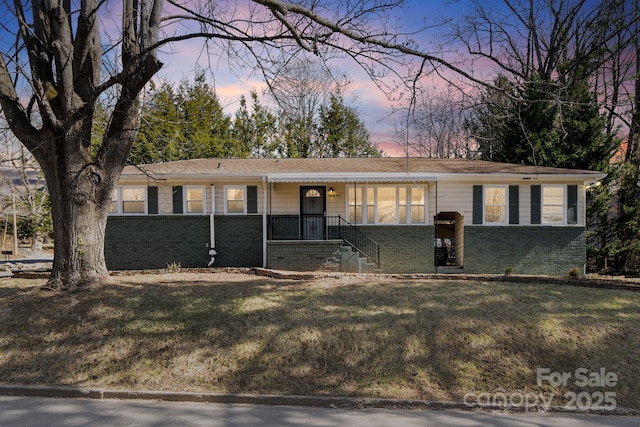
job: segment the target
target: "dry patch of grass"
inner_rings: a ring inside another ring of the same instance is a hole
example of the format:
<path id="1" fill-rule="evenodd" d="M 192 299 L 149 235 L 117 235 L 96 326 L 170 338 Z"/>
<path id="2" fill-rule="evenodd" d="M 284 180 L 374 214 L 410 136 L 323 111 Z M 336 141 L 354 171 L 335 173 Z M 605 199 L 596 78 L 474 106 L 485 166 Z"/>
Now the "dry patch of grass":
<path id="1" fill-rule="evenodd" d="M 634 292 L 536 284 L 401 280 L 382 277 L 329 279 L 302 281 L 276 280 L 241 273 L 180 273 L 116 277 L 112 286 L 70 295 L 37 290 L 38 280 L 0 280 L 0 381 L 5 383 L 56 384 L 112 388 L 251 393 L 339 395 L 460 401 L 467 392 L 544 392 L 559 395 L 568 389 L 577 390 L 571 381 L 567 389 L 536 385 L 536 368 L 573 373 L 578 367 L 597 372 L 602 366 L 618 375 L 619 381 L 615 389 L 618 406 L 640 408 L 640 295 Z"/>

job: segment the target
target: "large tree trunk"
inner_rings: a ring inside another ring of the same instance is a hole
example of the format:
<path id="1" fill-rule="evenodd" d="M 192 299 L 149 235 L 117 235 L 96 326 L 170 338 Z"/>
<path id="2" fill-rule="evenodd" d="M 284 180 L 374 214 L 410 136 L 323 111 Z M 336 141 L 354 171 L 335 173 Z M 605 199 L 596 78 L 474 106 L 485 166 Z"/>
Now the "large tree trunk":
<path id="1" fill-rule="evenodd" d="M 74 290 L 81 286 L 96 286 L 109 280 L 104 254 L 104 238 L 110 197 L 105 201 L 105 187 L 102 175 L 94 166 L 86 166 L 65 156 L 56 166 L 61 169 L 53 176 L 47 172 L 47 180 L 50 194 L 54 232 L 54 258 L 52 274 L 46 286 L 60 290 Z M 82 171 L 76 175 L 73 171 Z"/>
<path id="2" fill-rule="evenodd" d="M 53 270 L 47 286 L 57 289 L 66 289 L 73 290 L 80 286 L 94 286 L 107 282 L 109 277 L 104 258 L 104 239 L 107 215 L 92 199 L 82 203 L 73 202 L 74 195 L 70 194 L 51 202 L 54 221 L 54 242 L 55 240 Z M 80 194 L 86 189 L 79 189 L 73 193 Z"/>

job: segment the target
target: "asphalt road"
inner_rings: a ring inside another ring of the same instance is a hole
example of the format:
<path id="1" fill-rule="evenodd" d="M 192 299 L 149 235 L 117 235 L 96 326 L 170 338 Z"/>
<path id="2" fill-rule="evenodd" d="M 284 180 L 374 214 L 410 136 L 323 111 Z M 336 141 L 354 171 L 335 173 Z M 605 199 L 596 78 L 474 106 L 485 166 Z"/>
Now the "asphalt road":
<path id="1" fill-rule="evenodd" d="M 344 426 L 361 427 L 401 426 L 406 427 L 457 426 L 485 426 L 508 427 L 558 426 L 567 427 L 590 426 L 607 426 L 628 427 L 640 425 L 640 418 L 624 416 L 546 413 L 493 414 L 488 412 L 368 409 L 349 410 L 328 408 L 206 403 L 176 402 L 133 400 L 106 400 L 3 396 L 0 399 L 0 426 L 156 426 L 273 427 L 307 426 L 312 427 Z"/>

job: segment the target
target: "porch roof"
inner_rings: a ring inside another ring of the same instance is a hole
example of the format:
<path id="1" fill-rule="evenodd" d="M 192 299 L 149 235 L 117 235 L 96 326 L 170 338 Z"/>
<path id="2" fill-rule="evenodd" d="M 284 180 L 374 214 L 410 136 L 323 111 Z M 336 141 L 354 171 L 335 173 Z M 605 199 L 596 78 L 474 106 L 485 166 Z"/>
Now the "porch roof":
<path id="1" fill-rule="evenodd" d="M 285 174 L 273 174 L 267 175 L 268 182 L 275 183 L 337 183 L 346 182 L 350 183 L 357 182 L 361 183 L 382 182 L 436 182 L 438 178 L 432 175 L 411 173 L 395 174 L 384 173 L 376 174 L 363 174 L 359 173 L 343 174 L 328 174 L 290 173 Z"/>

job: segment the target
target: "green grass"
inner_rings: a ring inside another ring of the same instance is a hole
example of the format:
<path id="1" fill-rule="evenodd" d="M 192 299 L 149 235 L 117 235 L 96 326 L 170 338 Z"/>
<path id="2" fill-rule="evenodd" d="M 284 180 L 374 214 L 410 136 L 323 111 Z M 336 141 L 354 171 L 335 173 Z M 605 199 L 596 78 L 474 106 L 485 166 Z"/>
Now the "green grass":
<path id="1" fill-rule="evenodd" d="M 617 374 L 619 381 L 615 389 L 590 389 L 586 391 L 615 391 L 618 406 L 640 408 L 640 293 L 557 285 L 460 281 L 403 280 L 380 277 L 295 281 L 271 279 L 242 274 L 181 272 L 171 274 L 116 277 L 110 286 L 71 295 L 38 290 L 41 281 L 0 279 L 0 383 L 51 384 L 113 388 L 246 393 L 338 395 L 460 401 L 467 392 L 539 392 L 561 394 L 568 390 L 580 391 L 571 382 L 567 388 L 536 385 L 536 368 L 548 368 L 554 372 L 574 372 L 578 367 L 596 371 L 602 367 Z"/>

